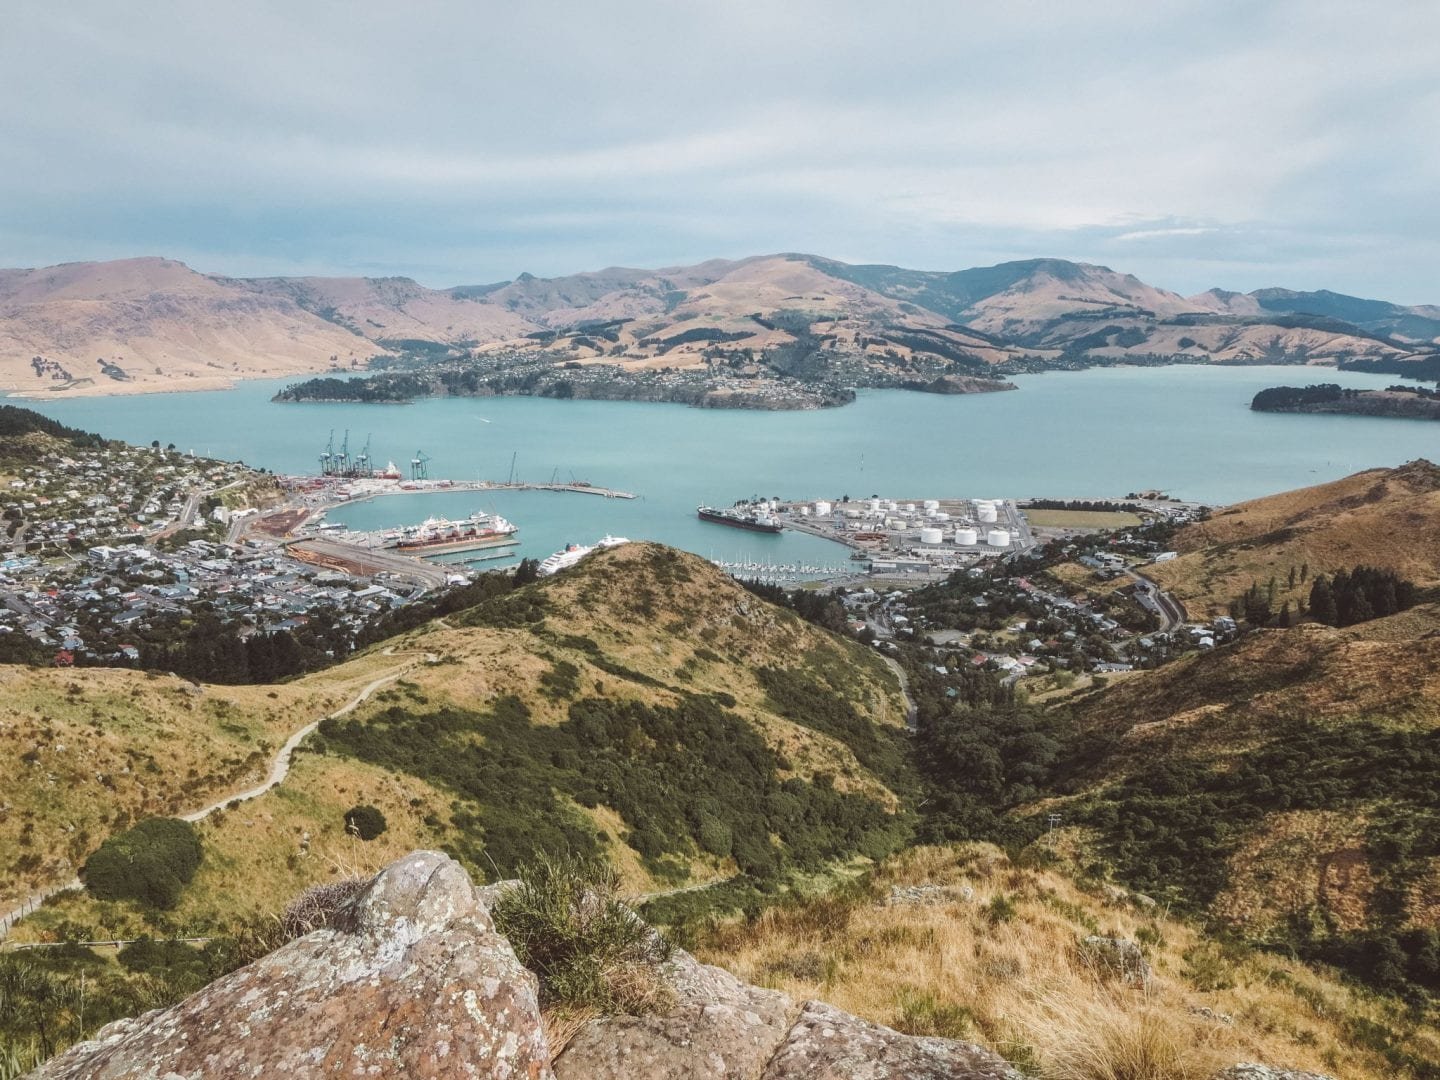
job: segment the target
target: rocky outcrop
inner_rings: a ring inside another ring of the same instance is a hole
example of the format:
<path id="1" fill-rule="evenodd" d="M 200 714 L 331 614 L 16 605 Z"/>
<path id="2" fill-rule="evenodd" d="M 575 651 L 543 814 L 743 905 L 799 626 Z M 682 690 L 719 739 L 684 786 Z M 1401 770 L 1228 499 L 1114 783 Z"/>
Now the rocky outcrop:
<path id="1" fill-rule="evenodd" d="M 1021 1074 L 998 1057 L 974 1045 L 947 1039 L 908 1036 L 860 1019 L 824 1003 L 813 1000 L 807 1004 L 762 1075 L 762 1080 L 979 1080 L 1022 1080 Z"/>
<path id="2" fill-rule="evenodd" d="M 31 1080 L 204 1080 L 239 1077 L 303 1080 L 344 1077 L 403 1080 L 665 1080 L 1021 1080 L 1021 1074 L 988 1050 L 961 1041 L 904 1035 L 818 1001 L 797 1002 L 782 993 L 749 985 L 676 949 L 662 967 L 669 1005 L 663 1015 L 598 1017 L 583 1025 L 564 1048 L 549 1045 L 539 1006 L 538 986 L 491 920 L 490 908 L 511 883 L 476 888 L 460 865 L 438 852 L 416 852 L 392 864 L 359 891 L 351 884 L 310 891 L 299 927 L 321 926 L 175 1006 L 111 1024 L 31 1074 Z M 1096 937 L 1084 944 L 1094 960 L 1125 979 L 1149 977 L 1133 941 Z M 1239 1064 L 1211 1080 L 1325 1080 L 1332 1078 L 1256 1064 Z M 930 896 L 893 902 L 932 903 Z"/>
<path id="3" fill-rule="evenodd" d="M 1214 1075 L 1210 1080 L 1334 1080 L 1334 1077 L 1303 1071 L 1292 1070 L 1251 1063 L 1241 1063 L 1226 1069 Z"/>
<path id="4" fill-rule="evenodd" d="M 390 865 L 321 928 L 222 978 L 178 1005 L 110 1025 L 31 1074 L 37 1080 L 197 1080 L 237 1077 L 497 1078 L 501 1080 L 591 1080 L 680 1077 L 696 1080 L 1019 1080 L 1019 1074 L 996 1055 L 965 1042 L 903 1035 L 816 1001 L 798 1003 L 781 993 L 749 985 L 676 949 L 662 970 L 674 1002 L 663 1015 L 600 1017 L 582 1027 L 558 1056 L 552 1071 L 534 976 L 520 965 L 509 943 L 495 928 L 488 910 L 504 886 L 476 889 L 461 866 L 438 852 L 416 852 Z"/>
<path id="5" fill-rule="evenodd" d="M 337 926 L 310 933 L 216 982 L 180 1004 L 109 1025 L 94 1040 L 76 1046 L 33 1073 L 36 1080 L 192 1080 L 227 1077 L 285 1077 L 289 1080 L 343 1076 L 429 1078 L 550 1078 L 548 1046 L 542 1030 L 535 977 L 520 965 L 506 939 L 499 935 L 463 868 L 439 852 L 416 852 L 387 867 L 347 908 Z"/>

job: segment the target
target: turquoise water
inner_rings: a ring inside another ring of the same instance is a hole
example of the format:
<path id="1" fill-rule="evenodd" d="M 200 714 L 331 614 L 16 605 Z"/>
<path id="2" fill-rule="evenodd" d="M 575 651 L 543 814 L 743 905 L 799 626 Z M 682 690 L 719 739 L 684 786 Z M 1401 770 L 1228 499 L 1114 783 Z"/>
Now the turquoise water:
<path id="1" fill-rule="evenodd" d="M 370 436 L 372 459 L 407 464 L 417 449 L 430 455 L 432 477 L 506 479 L 515 454 L 517 476 L 536 481 L 577 478 L 643 495 L 633 502 L 559 493 L 464 493 L 385 498 L 334 512 L 332 518 L 364 529 L 491 508 L 520 524 L 524 554 L 545 555 L 568 541 L 591 542 L 605 533 L 659 540 L 711 557 L 782 562 L 842 562 L 843 552 L 825 541 L 794 533 L 771 537 L 700 523 L 693 507 L 757 494 L 784 498 L 893 497 L 1111 497 L 1155 487 L 1185 498 L 1221 504 L 1333 479 L 1361 469 L 1440 455 L 1440 425 L 1432 421 L 1252 413 L 1247 406 L 1257 389 L 1324 381 L 1357 387 L 1384 387 L 1393 377 L 1288 367 L 1174 368 L 1118 368 L 1017 377 L 1018 392 L 950 397 L 895 391 L 862 391 L 851 407 L 800 413 L 695 410 L 675 405 L 510 398 L 431 400 L 409 405 L 277 404 L 268 401 L 282 382 L 255 381 L 221 392 L 23 402 L 67 424 L 144 444 L 152 440 L 285 472 L 313 471 L 330 431 L 350 430 L 352 453 Z"/>

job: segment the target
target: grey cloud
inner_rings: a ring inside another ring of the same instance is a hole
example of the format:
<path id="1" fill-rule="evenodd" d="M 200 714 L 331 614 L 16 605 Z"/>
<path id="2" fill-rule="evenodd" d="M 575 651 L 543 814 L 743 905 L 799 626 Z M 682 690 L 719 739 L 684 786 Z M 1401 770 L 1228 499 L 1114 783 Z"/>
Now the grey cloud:
<path id="1" fill-rule="evenodd" d="M 0 40 L 0 262 L 7 265 L 161 252 L 222 272 L 408 273 L 434 285 L 566 272 L 611 264 L 654 265 L 786 249 L 944 269 L 1044 253 L 1106 262 L 1178 291 L 1277 284 L 1341 289 L 1412 301 L 1439 300 L 1435 191 L 1440 155 L 1428 135 L 1440 90 L 1428 52 L 1440 29 L 1440 6 L 1404 0 L 1370 9 L 1357 29 L 1354 6 L 1337 0 L 1155 4 L 1031 2 L 991 5 L 915 0 L 882 7 L 854 0 L 572 3 L 254 3 L 226 8 L 19 0 Z"/>

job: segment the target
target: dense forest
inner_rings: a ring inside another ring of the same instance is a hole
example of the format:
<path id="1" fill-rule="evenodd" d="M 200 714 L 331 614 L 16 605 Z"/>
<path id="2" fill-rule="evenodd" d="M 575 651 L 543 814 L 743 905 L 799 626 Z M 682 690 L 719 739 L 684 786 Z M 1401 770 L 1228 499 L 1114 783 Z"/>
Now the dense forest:
<path id="1" fill-rule="evenodd" d="M 29 409 L 8 405 L 0 405 L 0 439 L 15 438 L 34 433 L 44 434 L 64 441 L 79 448 L 99 448 L 105 446 L 108 441 L 99 435 L 68 427 Z"/>

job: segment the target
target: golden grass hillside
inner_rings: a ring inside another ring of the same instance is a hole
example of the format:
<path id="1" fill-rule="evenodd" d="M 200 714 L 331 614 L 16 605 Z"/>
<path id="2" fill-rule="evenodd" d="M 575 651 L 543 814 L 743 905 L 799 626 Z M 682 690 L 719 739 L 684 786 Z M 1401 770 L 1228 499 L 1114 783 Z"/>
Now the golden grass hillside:
<path id="1" fill-rule="evenodd" d="M 1075 794 L 1045 804 L 1076 824 L 1073 840 L 1085 854 L 1148 874 L 1146 889 L 1175 884 L 1177 900 L 1199 906 L 1251 938 L 1329 940 L 1346 934 L 1440 927 L 1440 854 L 1434 844 L 1436 746 L 1440 743 L 1440 607 L 1423 605 L 1399 615 L 1340 630 L 1313 626 L 1254 632 L 1227 648 L 1191 656 L 1075 700 L 1068 714 L 1089 751 L 1078 756 L 1068 784 Z M 1180 854 L 1163 850 L 1179 843 L 1192 845 Z"/>
<path id="2" fill-rule="evenodd" d="M 1185 527 L 1175 537 L 1179 558 L 1147 568 L 1147 574 L 1185 603 L 1192 617 L 1221 613 L 1254 582 L 1264 587 L 1273 576 L 1279 588 L 1275 605 L 1308 597 L 1310 583 L 1299 581 L 1299 571 L 1308 567 L 1309 578 L 1362 564 L 1390 570 L 1424 588 L 1440 584 L 1440 467 L 1421 459 L 1393 469 L 1368 470 L 1337 481 L 1254 500 L 1218 510 L 1208 520 Z M 1290 571 L 1297 571 L 1296 585 L 1289 586 Z"/>
<path id="3" fill-rule="evenodd" d="M 1440 1032 L 1428 1021 L 1418 1022 L 1400 1006 L 1346 987 L 1336 978 L 1279 957 L 1209 940 L 1189 923 L 1136 905 L 1112 887 L 1087 890 L 1054 871 L 1016 866 L 994 847 L 915 848 L 882 864 L 864 889 L 771 909 L 748 921 L 721 923 L 699 932 L 698 956 L 750 980 L 802 998 L 822 998 L 866 1018 L 915 1034 L 969 1039 L 987 1046 L 1048 1080 L 1205 1080 L 1221 1067 L 1247 1060 L 1311 1070 L 1354 1080 L 1395 1080 L 1414 1075 L 1401 1055 L 1426 1063 L 1440 1058 Z M 1091 934 L 1137 941 L 1153 971 L 1148 987 L 1099 962 L 1083 943 Z"/>
<path id="4" fill-rule="evenodd" d="M 399 668 L 405 659 L 378 655 L 282 687 L 200 686 L 174 676 L 149 675 L 120 669 L 42 669 L 0 665 L 0 759 L 9 763 L 0 797 L 0 911 L 40 890 L 70 880 L 88 855 L 109 835 L 146 816 L 185 814 L 264 781 L 279 748 L 295 730 L 340 705 L 378 673 Z"/>
<path id="5" fill-rule="evenodd" d="M 501 829 L 509 851 L 528 837 L 535 847 L 593 839 L 635 894 L 731 876 L 740 868 L 721 842 L 710 851 L 689 843 L 643 857 L 626 838 L 645 826 L 633 804 L 607 790 L 622 779 L 602 777 L 576 796 L 549 787 L 556 742 L 576 729 L 575 707 L 628 724 L 632 715 L 675 717 L 675 745 L 657 749 L 654 729 L 631 729 L 618 761 L 667 754 L 654 770 L 687 769 L 698 788 L 731 771 L 771 768 L 787 797 L 823 787 L 826 805 L 871 806 L 876 821 L 895 817 L 901 803 L 880 761 L 892 763 L 906 712 L 893 675 L 872 653 L 760 600 L 696 557 L 650 544 L 632 544 L 593 555 L 577 568 L 413 631 L 329 671 L 276 688 L 204 688 L 122 672 L 98 673 L 122 694 L 155 685 L 176 702 L 137 710 L 123 727 L 103 711 L 91 739 L 156 754 L 161 774 L 171 780 L 164 799 L 130 796 L 131 814 L 181 811 L 252 784 L 286 736 L 386 673 L 402 676 L 301 748 L 288 779 L 259 798 L 221 812 L 200 825 L 206 859 L 166 927 L 212 928 L 358 865 L 369 869 L 416 847 L 446 847 L 466 858 L 477 877 L 494 877 Z M 19 927 L 20 936 L 42 936 L 64 918 L 113 932 L 146 928 L 133 912 L 71 894 Z M 829 729 L 792 699 L 775 700 L 775 672 L 788 671 L 820 700 L 842 696 L 855 729 Z M 487 802 L 486 784 L 448 770 L 451 760 L 463 759 L 501 785 L 538 771 L 539 779 L 513 795 L 531 809 Z M 346 836 L 343 813 L 361 803 L 380 807 L 390 827 L 373 843 Z M 65 676 L 23 672 L 39 713 L 51 714 L 64 695 Z M 731 725 L 703 762 L 687 756 L 687 723 Z M 116 824 L 97 809 L 67 862 L 67 876 Z M 667 800 L 680 806 L 704 793 L 678 790 Z M 449 750 L 437 760 L 428 751 L 443 739 Z M 555 776 L 568 776 L 584 765 L 572 761 Z M 118 790 L 139 786 L 123 773 Z M 91 687 L 89 671 L 69 679 Z M 648 774 L 630 785 L 663 783 Z M 76 742 L 70 726 L 55 737 Z M 89 725 L 88 705 L 75 725 Z M 205 776 L 206 760 L 223 767 Z"/>

